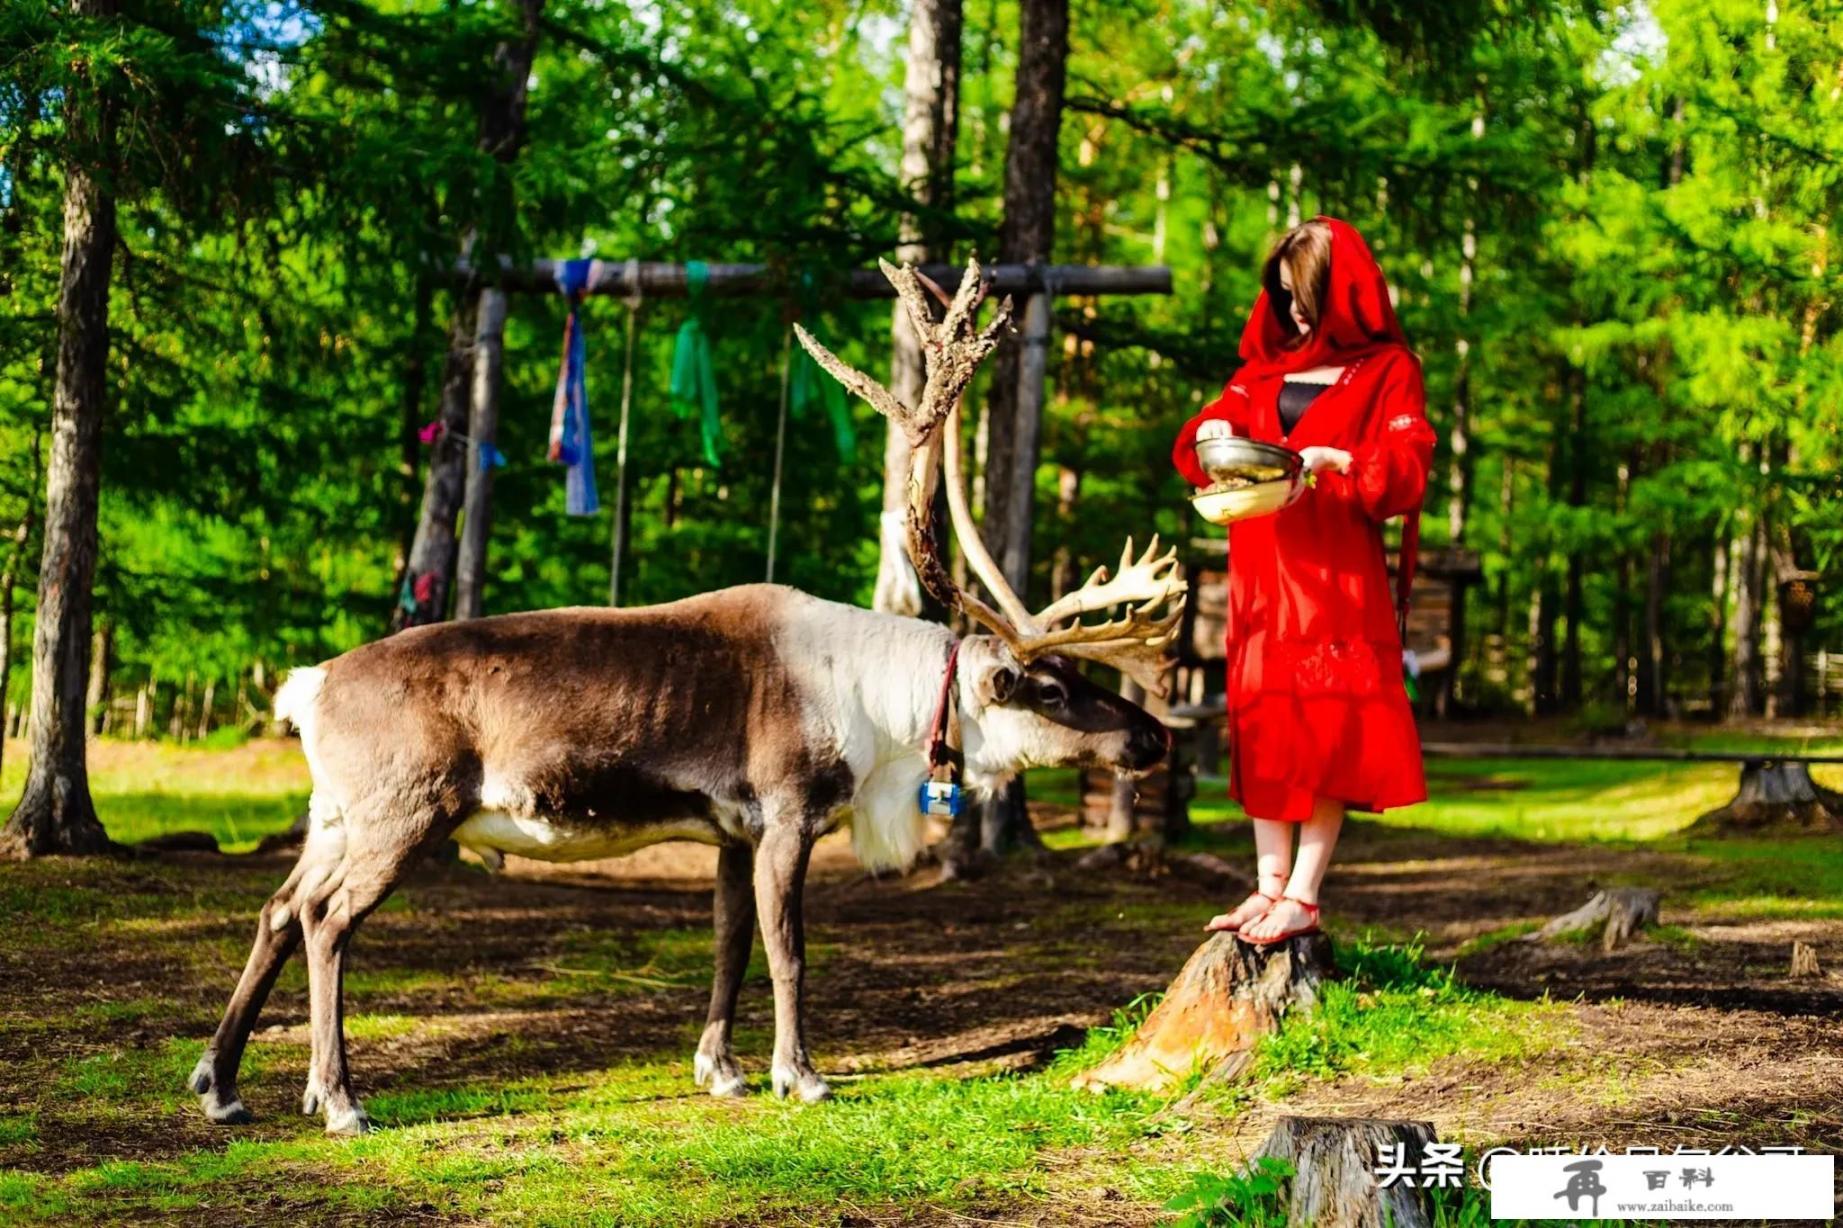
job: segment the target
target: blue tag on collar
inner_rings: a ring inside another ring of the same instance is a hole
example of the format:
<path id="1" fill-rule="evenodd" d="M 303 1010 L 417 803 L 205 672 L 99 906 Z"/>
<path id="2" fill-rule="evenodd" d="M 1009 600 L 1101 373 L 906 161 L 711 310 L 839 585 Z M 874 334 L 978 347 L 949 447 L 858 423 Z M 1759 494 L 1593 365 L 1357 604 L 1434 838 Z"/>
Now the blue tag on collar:
<path id="1" fill-rule="evenodd" d="M 942 781 L 926 780 L 921 784 L 918 795 L 918 803 L 921 814 L 929 816 L 957 817 L 963 809 L 964 796 L 960 787 L 952 781 Z"/>

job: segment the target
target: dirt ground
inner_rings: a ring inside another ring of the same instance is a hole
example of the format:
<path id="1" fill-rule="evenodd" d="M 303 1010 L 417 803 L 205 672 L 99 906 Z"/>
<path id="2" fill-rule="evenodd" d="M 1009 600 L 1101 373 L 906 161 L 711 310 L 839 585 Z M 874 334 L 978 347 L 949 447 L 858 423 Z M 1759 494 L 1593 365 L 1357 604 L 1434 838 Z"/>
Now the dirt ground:
<path id="1" fill-rule="evenodd" d="M 1813 944 L 1826 968 L 1843 964 L 1843 920 L 1703 924 L 1672 902 L 1673 884 L 1693 884 L 1699 867 L 1683 854 L 1458 838 L 1352 820 L 1325 892 L 1326 922 L 1336 935 L 1372 927 L 1397 938 L 1423 932 L 1429 958 L 1456 962 L 1463 981 L 1513 996 L 1563 999 L 1576 1027 L 1570 1043 L 1514 1069 L 1447 1057 L 1421 1075 L 1312 1084 L 1285 1100 L 1194 1123 L 1218 1137 L 1223 1168 L 1253 1151 L 1281 1112 L 1418 1118 L 1474 1149 L 1497 1145 L 1801 1146 L 1843 1150 L 1843 977 L 1789 978 L 1786 963 L 1794 938 Z M 1139 994 L 1161 989 L 1200 939 L 1200 924 L 1225 902 L 1185 879 L 1081 871 L 1067 852 L 967 882 L 941 884 L 934 870 L 876 880 L 858 869 L 841 839 L 818 850 L 807 896 L 808 934 L 816 953 L 809 981 L 809 1036 L 823 1072 L 842 1083 L 867 1072 L 922 1068 L 969 1071 L 1038 1065 Z M 412 906 L 374 915 L 354 946 L 355 977 L 384 950 L 391 968 L 517 982 L 579 959 L 582 935 L 707 927 L 713 851 L 666 845 L 619 862 L 558 868 L 515 862 L 495 878 L 466 865 L 425 867 L 405 889 Z M 687 1060 L 706 994 L 699 984 L 535 1007 L 490 1005 L 451 980 L 421 985 L 367 991 L 365 1010 L 445 1019 L 452 1027 L 352 1042 L 354 1075 L 363 1094 L 602 1070 L 682 1045 Z M 51 1016 L 107 1001 L 164 999 L 177 1005 L 110 1026 L 112 1040 L 153 1048 L 219 1010 L 236 970 L 171 955 L 52 944 L 25 960 L 0 955 L 0 1012 Z M 1504 941 L 1461 955 L 1467 940 L 1570 910 L 1603 881 L 1643 881 L 1664 887 L 1663 921 L 1678 937 L 1605 955 L 1592 948 Z M 225 1141 L 195 1113 L 149 1118 L 41 1114 L 31 1169 L 56 1173 L 121 1158 L 158 1159 Z M 286 874 L 287 856 L 167 855 L 196 893 L 262 891 Z M 16 1072 L 83 1051 L 95 1038 L 51 1028 L 31 1035 L 0 1033 L 0 1099 L 27 1098 Z M 248 1078 L 245 1091 L 259 1115 L 246 1137 L 287 1138 L 302 1128 L 285 1108 L 297 1081 L 272 1071 Z M 305 996 L 284 982 L 263 1022 L 270 1036 L 304 1035 Z M 222 923 L 187 921 L 218 952 L 243 950 L 249 917 L 228 915 Z M 744 1032 L 772 1027 L 766 985 L 748 985 L 737 1020 Z M 1233 862 L 1245 857 L 1247 836 L 1236 826 L 1216 848 Z M 147 889 L 149 870 L 122 863 L 122 890 Z M 1042 1223 L 1043 1209 L 993 1208 Z M 1107 1191 L 1071 1190 L 1071 1205 Z"/>

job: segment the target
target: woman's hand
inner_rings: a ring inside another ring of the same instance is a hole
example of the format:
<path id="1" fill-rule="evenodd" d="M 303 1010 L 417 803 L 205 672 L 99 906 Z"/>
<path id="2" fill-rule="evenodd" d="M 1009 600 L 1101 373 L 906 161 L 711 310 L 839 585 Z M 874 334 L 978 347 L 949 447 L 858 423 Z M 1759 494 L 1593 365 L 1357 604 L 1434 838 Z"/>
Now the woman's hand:
<path id="1" fill-rule="evenodd" d="M 1233 427 L 1228 421 L 1221 419 L 1209 419 L 1199 425 L 1195 437 L 1198 442 L 1215 439 L 1234 437 Z"/>
<path id="2" fill-rule="evenodd" d="M 1331 469 L 1339 473 L 1347 473 L 1352 461 L 1352 455 L 1345 450 L 1323 446 L 1311 446 L 1303 449 L 1300 454 L 1305 474 L 1314 474 L 1325 469 Z"/>

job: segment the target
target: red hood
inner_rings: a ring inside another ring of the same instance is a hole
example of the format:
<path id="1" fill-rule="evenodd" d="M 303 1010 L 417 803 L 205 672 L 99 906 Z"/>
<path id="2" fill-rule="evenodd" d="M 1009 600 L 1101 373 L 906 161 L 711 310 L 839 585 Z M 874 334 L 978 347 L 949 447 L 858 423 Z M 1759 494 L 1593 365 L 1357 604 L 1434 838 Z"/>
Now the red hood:
<path id="1" fill-rule="evenodd" d="M 1239 354 L 1246 364 L 1241 376 L 1259 378 L 1326 365 L 1347 365 L 1359 357 L 1390 345 L 1406 345 L 1393 308 L 1384 276 L 1359 232 L 1341 219 L 1320 215 L 1315 220 L 1326 224 L 1331 232 L 1328 283 L 1317 325 L 1303 344 L 1289 349 L 1285 343 L 1300 336 L 1290 316 L 1284 318 L 1274 311 L 1265 289 L 1258 295 L 1242 334 Z"/>

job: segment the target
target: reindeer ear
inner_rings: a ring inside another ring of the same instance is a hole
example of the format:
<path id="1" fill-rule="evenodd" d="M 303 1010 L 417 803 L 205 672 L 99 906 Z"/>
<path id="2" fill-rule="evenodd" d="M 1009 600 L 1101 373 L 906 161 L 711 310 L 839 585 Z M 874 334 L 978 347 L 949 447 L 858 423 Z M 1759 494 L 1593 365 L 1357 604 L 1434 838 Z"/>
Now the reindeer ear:
<path id="1" fill-rule="evenodd" d="M 1015 693 L 1022 677 L 1020 669 L 1009 660 L 1002 657 L 996 657 L 981 666 L 976 678 L 975 690 L 982 707 L 1001 706 L 1009 702 Z"/>

